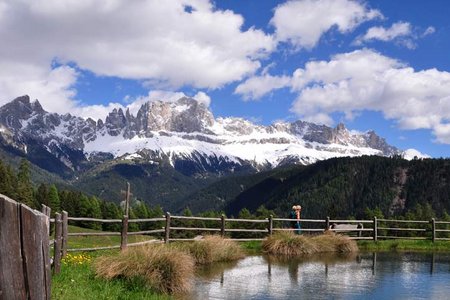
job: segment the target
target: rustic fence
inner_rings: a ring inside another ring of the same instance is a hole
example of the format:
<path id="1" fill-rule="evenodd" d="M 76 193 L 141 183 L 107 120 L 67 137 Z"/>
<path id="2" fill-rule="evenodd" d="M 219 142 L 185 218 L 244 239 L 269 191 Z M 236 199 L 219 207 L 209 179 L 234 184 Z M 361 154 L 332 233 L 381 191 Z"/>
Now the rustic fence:
<path id="1" fill-rule="evenodd" d="M 43 214 L 0 194 L 0 299 L 50 299 L 50 269 L 49 246 L 49 222 L 47 217 Z"/>
<path id="2" fill-rule="evenodd" d="M 270 217 L 265 219 L 241 219 L 227 218 L 223 215 L 219 217 L 174 216 L 169 213 L 162 217 L 143 219 L 129 219 L 125 216 L 121 219 L 105 219 L 74 217 L 67 216 L 65 211 L 60 219 L 56 213 L 55 222 L 55 261 L 64 256 L 67 252 L 76 251 L 90 251 L 112 249 L 119 249 L 123 250 L 130 246 L 135 246 L 150 243 L 168 243 L 172 241 L 190 241 L 198 239 L 201 235 L 209 233 L 216 233 L 230 240 L 245 241 L 263 240 L 267 236 L 279 231 L 296 231 L 297 229 L 290 228 L 291 219 Z M 301 232 L 309 234 L 322 233 L 327 230 L 343 234 L 349 235 L 351 239 L 360 240 L 399 239 L 428 239 L 433 241 L 440 240 L 449 240 L 450 229 L 450 222 L 432 220 L 428 221 L 402 220 L 376 219 L 376 217 L 371 220 L 335 220 L 328 217 L 324 219 L 300 219 L 302 225 Z M 120 236 L 120 245 L 86 248 L 67 248 L 69 238 L 79 236 Z M 86 222 L 121 223 L 121 230 L 116 232 L 82 232 L 72 233 L 68 232 L 68 222 Z M 159 222 L 164 224 L 161 228 L 155 229 L 130 232 L 128 228 L 130 223 L 147 223 L 150 222 Z M 133 243 L 128 243 L 128 237 L 134 235 L 150 235 L 157 238 L 151 240 Z M 243 237 L 233 238 L 229 236 L 239 232 L 251 235 L 259 235 L 259 237 Z M 194 232 L 200 236 L 194 237 L 180 237 L 179 232 Z M 243 228 L 232 224 L 243 224 L 252 223 L 254 228 Z M 402 232 L 406 232 L 414 236 L 398 235 Z M 446 232 L 446 237 L 439 236 Z M 196 222 L 203 222 L 201 226 Z M 440 227 L 445 224 L 445 229 Z M 411 225 L 417 225 L 414 229 Z M 209 226 L 204 225 L 207 221 Z M 61 229 L 58 229 L 60 223 Z"/>

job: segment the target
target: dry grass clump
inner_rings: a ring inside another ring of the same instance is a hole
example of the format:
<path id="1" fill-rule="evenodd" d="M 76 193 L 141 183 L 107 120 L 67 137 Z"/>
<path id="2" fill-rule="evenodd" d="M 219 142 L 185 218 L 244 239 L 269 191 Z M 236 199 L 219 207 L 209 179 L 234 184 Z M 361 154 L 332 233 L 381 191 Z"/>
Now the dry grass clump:
<path id="1" fill-rule="evenodd" d="M 177 249 L 171 248 L 164 245 L 147 245 L 149 246 L 136 247 L 112 256 L 105 256 L 97 258 L 94 265 L 96 275 L 107 279 L 118 278 L 124 278 L 132 281 L 137 279 L 144 281 L 149 288 L 157 292 L 167 294 L 183 293 L 190 290 L 192 281 L 194 274 L 194 262 L 191 256 Z"/>
<path id="2" fill-rule="evenodd" d="M 340 253 L 352 252 L 359 251 L 356 242 L 345 236 L 339 235 L 327 234 L 311 237 L 303 235 L 296 235 L 291 232 L 281 232 L 273 235 L 264 240 L 262 244 L 262 248 L 266 253 L 275 255 L 294 256 L 309 255 L 317 253 L 335 252 Z"/>
<path id="3" fill-rule="evenodd" d="M 319 252 L 315 244 L 311 242 L 310 238 L 302 235 L 296 235 L 291 232 L 280 232 L 270 236 L 262 242 L 262 248 L 266 253 L 270 254 L 290 256 L 295 256 L 312 254 Z"/>
<path id="4" fill-rule="evenodd" d="M 355 241 L 351 239 L 347 236 L 336 234 L 324 234 L 322 235 L 315 236 L 310 239 L 318 246 L 318 248 L 322 250 L 319 252 L 336 252 L 341 253 L 356 252 L 359 250 L 357 245 Z"/>
<path id="5" fill-rule="evenodd" d="M 196 264 L 209 264 L 215 262 L 224 262 L 237 260 L 243 258 L 244 254 L 242 249 L 235 241 L 226 240 L 219 236 L 215 235 L 208 235 L 204 239 L 190 243 L 180 243 L 175 246 L 190 254 L 194 259 Z"/>

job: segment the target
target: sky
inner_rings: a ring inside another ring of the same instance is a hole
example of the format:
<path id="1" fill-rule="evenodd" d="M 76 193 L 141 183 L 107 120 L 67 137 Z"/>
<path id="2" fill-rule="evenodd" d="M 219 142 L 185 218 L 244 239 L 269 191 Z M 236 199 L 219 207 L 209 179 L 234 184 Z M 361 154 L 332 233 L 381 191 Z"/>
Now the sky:
<path id="1" fill-rule="evenodd" d="M 0 0 L 0 106 L 24 94 L 38 100 L 47 111 L 104 119 L 114 107 L 128 107 L 134 113 L 145 101 L 174 101 L 183 96 L 193 97 L 208 106 L 216 117 L 242 117 L 258 124 L 268 125 L 279 121 L 292 122 L 299 119 L 332 126 L 342 122 L 351 130 L 361 131 L 374 130 L 390 144 L 402 149 L 414 148 L 433 157 L 450 157 L 450 18 L 450 0 L 379 0 L 375 1 L 343 0 L 307 0 L 291 1 L 249 0 L 166 0 Z"/>

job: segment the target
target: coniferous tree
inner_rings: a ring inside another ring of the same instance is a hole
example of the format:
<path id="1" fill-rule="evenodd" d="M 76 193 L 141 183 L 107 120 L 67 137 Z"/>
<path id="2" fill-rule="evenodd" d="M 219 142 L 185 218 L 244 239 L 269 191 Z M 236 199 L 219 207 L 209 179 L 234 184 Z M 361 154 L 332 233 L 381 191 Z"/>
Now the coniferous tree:
<path id="1" fill-rule="evenodd" d="M 36 204 L 33 197 L 33 187 L 30 179 L 29 168 L 29 164 L 26 159 L 22 159 L 20 164 L 19 171 L 17 177 L 18 186 L 17 187 L 17 200 L 33 208 L 37 208 Z"/>
<path id="2" fill-rule="evenodd" d="M 48 192 L 48 205 L 51 209 L 51 215 L 54 216 L 56 212 L 60 212 L 61 210 L 61 205 L 58 193 L 58 191 L 55 185 L 51 185 Z"/>
<path id="3" fill-rule="evenodd" d="M 40 205 L 44 205 L 49 206 L 49 190 L 46 184 L 42 183 L 43 184 L 40 184 L 36 192 L 35 196 L 36 200 Z M 58 197 L 59 199 L 59 196 Z"/>

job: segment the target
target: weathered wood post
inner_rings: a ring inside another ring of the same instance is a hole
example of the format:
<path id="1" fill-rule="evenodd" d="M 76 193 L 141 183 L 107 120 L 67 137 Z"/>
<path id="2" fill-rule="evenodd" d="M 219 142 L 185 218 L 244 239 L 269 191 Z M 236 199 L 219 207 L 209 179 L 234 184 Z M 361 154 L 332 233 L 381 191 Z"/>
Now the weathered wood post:
<path id="1" fill-rule="evenodd" d="M 270 215 L 268 219 L 268 234 L 271 235 L 272 235 L 273 231 L 273 215 Z"/>
<path id="2" fill-rule="evenodd" d="M 330 218 L 328 215 L 325 220 L 325 230 L 329 230 L 330 228 Z"/>
<path id="3" fill-rule="evenodd" d="M 434 244 L 436 237 L 436 225 L 435 218 L 432 218 L 430 222 L 431 222 L 432 232 L 432 241 Z"/>
<path id="4" fill-rule="evenodd" d="M 51 273 L 49 251 L 49 236 L 48 232 L 49 218 L 45 215 L 13 200 L 4 195 L 0 194 L 0 299 L 50 299 L 51 287 Z"/>
<path id="5" fill-rule="evenodd" d="M 224 237 L 225 235 L 225 216 L 223 213 L 221 216 L 221 236 Z"/>
<path id="6" fill-rule="evenodd" d="M 41 211 L 46 217 L 47 215 L 48 221 L 48 235 L 50 235 L 51 229 L 50 216 L 51 212 L 51 208 L 43 204 L 42 203 Z"/>
<path id="7" fill-rule="evenodd" d="M 61 269 L 61 258 L 62 238 L 62 219 L 61 214 L 57 213 L 55 215 L 55 228 L 54 249 L 54 253 L 53 270 L 55 274 L 59 274 Z"/>
<path id="8" fill-rule="evenodd" d="M 165 219 L 166 217 L 165 232 L 165 236 L 164 241 L 166 244 L 169 243 L 170 235 L 170 222 L 171 216 L 169 212 L 166 212 Z"/>
<path id="9" fill-rule="evenodd" d="M 376 241 L 377 241 L 378 238 L 377 233 L 377 218 L 378 217 L 374 216 L 373 221 L 373 240 Z"/>
<path id="10" fill-rule="evenodd" d="M 127 249 L 127 241 L 128 235 L 127 237 L 128 229 L 128 216 L 126 215 L 124 215 L 122 221 L 121 241 L 120 250 L 123 251 Z"/>
<path id="11" fill-rule="evenodd" d="M 363 229 L 363 224 L 362 223 L 358 223 L 357 226 L 358 229 Z M 362 231 L 360 230 L 357 235 L 358 237 L 362 237 Z"/>
<path id="12" fill-rule="evenodd" d="M 62 258 L 63 258 L 67 255 L 68 241 L 68 214 L 66 211 L 62 211 Z"/>

